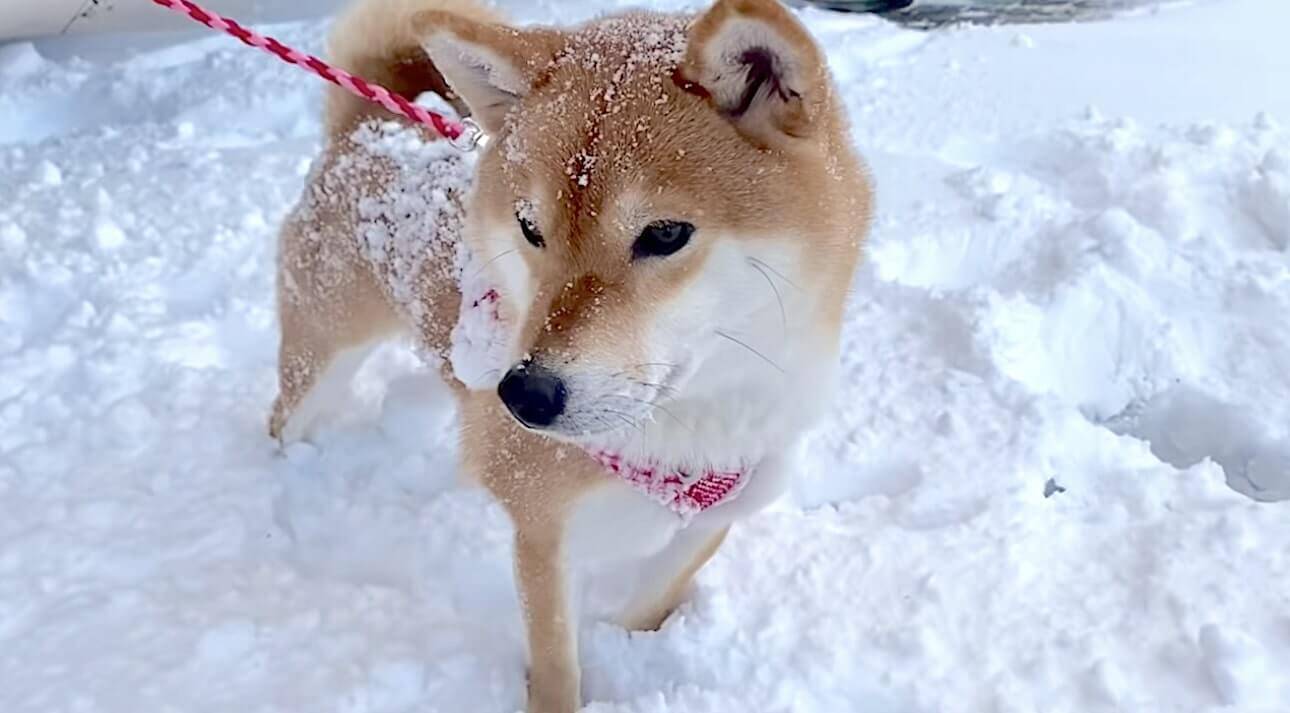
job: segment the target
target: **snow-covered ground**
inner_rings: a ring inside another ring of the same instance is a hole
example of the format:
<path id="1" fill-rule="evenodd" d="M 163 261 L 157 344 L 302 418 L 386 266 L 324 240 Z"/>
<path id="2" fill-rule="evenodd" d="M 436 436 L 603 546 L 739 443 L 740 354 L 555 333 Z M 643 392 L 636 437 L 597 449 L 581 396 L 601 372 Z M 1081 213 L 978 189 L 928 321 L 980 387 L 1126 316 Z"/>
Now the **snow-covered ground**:
<path id="1" fill-rule="evenodd" d="M 833 416 L 814 437 L 791 498 L 741 526 L 699 578 L 691 601 L 656 634 L 589 626 L 582 643 L 591 713 L 888 713 L 1290 710 L 1290 500 L 1290 420 L 1290 43 L 1290 5 L 1280 0 L 1208 0 L 1096 24 L 911 33 L 866 17 L 804 13 L 828 51 L 879 188 L 879 217 L 847 322 L 844 375 Z M 186 44 L 132 51 L 84 40 L 0 47 L 0 709 L 6 713 L 179 712 L 511 713 L 523 704 L 522 635 L 509 572 L 508 524 L 482 493 L 454 487 L 453 429 L 441 388 L 404 348 L 381 351 L 359 376 L 352 413 L 283 456 L 265 434 L 276 343 L 271 295 L 275 228 L 299 190 L 318 139 L 317 82 L 218 36 L 201 36 Z M 564 19 L 617 5 L 513 1 L 524 20 Z M 317 48 L 324 26 L 315 22 L 273 27 L 287 40 Z"/>

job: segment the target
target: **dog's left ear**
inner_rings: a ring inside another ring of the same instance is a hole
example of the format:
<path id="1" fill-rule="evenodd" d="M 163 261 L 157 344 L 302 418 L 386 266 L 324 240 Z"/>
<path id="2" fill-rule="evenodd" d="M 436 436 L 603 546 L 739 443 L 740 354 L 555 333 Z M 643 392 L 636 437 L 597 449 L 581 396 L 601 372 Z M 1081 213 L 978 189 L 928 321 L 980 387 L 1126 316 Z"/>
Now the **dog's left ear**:
<path id="1" fill-rule="evenodd" d="M 811 136 L 817 129 L 830 88 L 825 58 L 804 27 L 777 0 L 718 0 L 691 28 L 686 54 L 679 70 L 681 79 L 702 87 L 715 109 L 730 119 L 747 138 L 761 145 L 774 145 L 787 139 Z"/>
<path id="2" fill-rule="evenodd" d="M 472 115 L 488 133 L 495 134 L 501 130 L 509 114 L 530 91 L 536 74 L 549 62 L 563 42 L 558 32 L 543 28 L 520 29 L 442 11 L 428 10 L 415 15 L 412 21 L 413 31 L 420 37 L 426 53 L 453 90 L 463 98 Z"/>

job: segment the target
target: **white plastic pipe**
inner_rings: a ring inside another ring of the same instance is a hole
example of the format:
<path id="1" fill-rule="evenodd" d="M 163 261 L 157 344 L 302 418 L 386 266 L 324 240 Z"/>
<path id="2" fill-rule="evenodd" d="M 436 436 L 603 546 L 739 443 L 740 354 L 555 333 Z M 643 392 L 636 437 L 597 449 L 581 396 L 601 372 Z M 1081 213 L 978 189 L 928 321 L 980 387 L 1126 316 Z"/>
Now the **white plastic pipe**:
<path id="1" fill-rule="evenodd" d="M 62 33 L 69 26 L 85 4 L 84 0 L 0 0 L 0 39 L 42 36 Z"/>
<path id="2" fill-rule="evenodd" d="M 0 42 L 11 39 L 44 37 L 54 35 L 102 32 L 171 31 L 191 29 L 198 32 L 198 26 L 148 0 L 0 0 Z M 245 23 L 272 22 L 315 17 L 329 14 L 345 4 L 345 0 L 198 0 L 204 6 Z"/>

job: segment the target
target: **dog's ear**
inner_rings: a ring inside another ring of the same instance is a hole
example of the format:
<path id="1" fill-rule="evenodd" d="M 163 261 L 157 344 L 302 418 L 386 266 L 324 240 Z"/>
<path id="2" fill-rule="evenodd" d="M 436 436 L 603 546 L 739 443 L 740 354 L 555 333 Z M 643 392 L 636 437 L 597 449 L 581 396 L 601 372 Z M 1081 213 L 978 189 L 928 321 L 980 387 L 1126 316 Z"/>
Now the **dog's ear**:
<path id="1" fill-rule="evenodd" d="M 530 90 L 536 73 L 549 62 L 558 47 L 559 33 L 548 29 L 521 30 L 504 25 L 473 20 L 447 12 L 426 11 L 414 16 L 413 25 L 429 58 L 453 90 L 464 100 L 472 115 L 486 132 L 495 133 L 500 130 L 508 113 Z"/>
<path id="2" fill-rule="evenodd" d="M 830 88 L 826 65 L 822 53 L 804 28 L 788 10 L 775 0 L 718 0 L 691 28 L 686 54 L 680 67 L 681 79 L 702 88 L 714 108 L 734 123 L 741 133 L 758 144 L 772 145 L 790 137 L 811 136 L 817 129 Z"/>

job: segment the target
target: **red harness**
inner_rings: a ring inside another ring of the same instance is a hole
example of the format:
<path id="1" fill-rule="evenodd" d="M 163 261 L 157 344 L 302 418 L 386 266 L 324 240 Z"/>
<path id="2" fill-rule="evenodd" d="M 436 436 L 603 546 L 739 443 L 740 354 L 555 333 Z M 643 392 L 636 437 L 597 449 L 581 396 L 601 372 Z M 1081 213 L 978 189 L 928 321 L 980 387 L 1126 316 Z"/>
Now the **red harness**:
<path id="1" fill-rule="evenodd" d="M 401 95 L 349 73 L 314 56 L 287 46 L 275 39 L 247 28 L 236 21 L 206 9 L 189 0 L 151 0 L 156 4 L 183 14 L 197 22 L 230 35 L 250 46 L 269 52 L 285 62 L 302 67 L 323 79 L 361 98 L 374 103 L 415 123 L 429 126 L 459 149 L 466 151 L 472 150 L 480 141 L 482 133 L 474 122 L 468 119 L 458 122 L 416 104 Z"/>
<path id="2" fill-rule="evenodd" d="M 685 520 L 736 496 L 746 482 L 746 469 L 742 467 L 730 470 L 723 470 L 710 467 L 700 472 L 691 472 L 658 465 L 625 462 L 620 454 L 603 450 L 587 449 L 588 454 L 609 471 L 626 481 L 630 486 L 670 509 Z"/>

